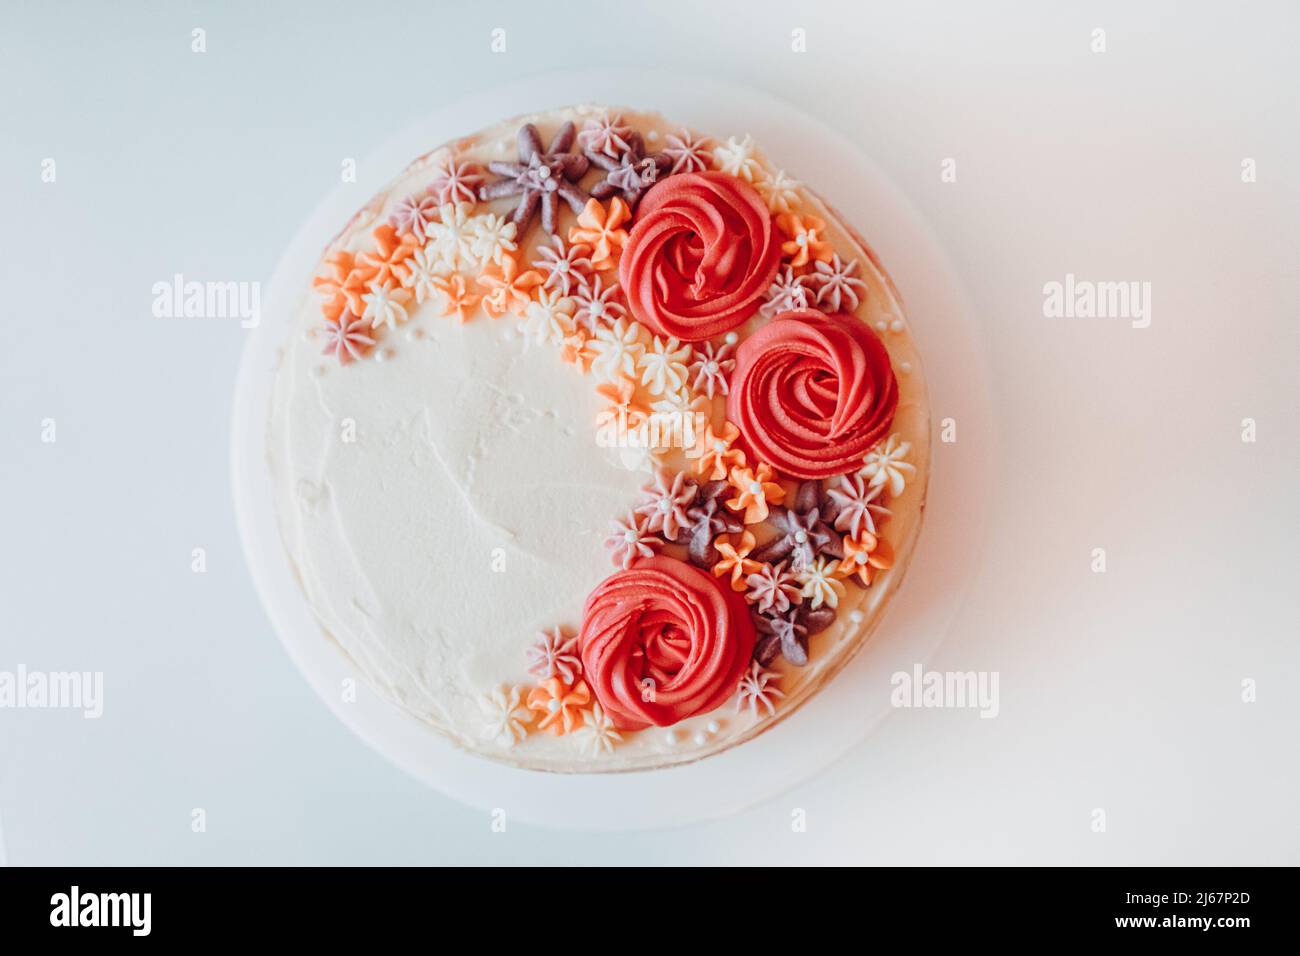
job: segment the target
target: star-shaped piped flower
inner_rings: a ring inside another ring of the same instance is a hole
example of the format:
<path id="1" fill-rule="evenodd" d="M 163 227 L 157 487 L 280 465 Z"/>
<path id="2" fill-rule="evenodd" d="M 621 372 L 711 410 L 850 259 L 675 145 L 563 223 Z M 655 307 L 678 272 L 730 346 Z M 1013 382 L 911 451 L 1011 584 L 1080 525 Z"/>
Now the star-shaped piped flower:
<path id="1" fill-rule="evenodd" d="M 529 664 L 529 672 L 543 680 L 553 677 L 558 677 L 571 686 L 582 671 L 582 665 L 578 652 L 578 636 L 568 634 L 558 626 L 548 631 L 539 631 L 535 642 L 526 651 Z"/>
<path id="2" fill-rule="evenodd" d="M 832 313 L 843 311 L 851 312 L 857 309 L 860 301 L 859 290 L 864 295 L 868 285 L 858 277 L 860 269 L 858 260 L 852 259 L 845 264 L 837 253 L 833 253 L 829 262 L 817 261 L 814 265 L 815 270 L 806 277 L 817 289 L 817 305 Z"/>
<path id="3" fill-rule="evenodd" d="M 434 281 L 446 274 L 445 266 L 428 245 L 417 249 L 405 265 L 405 269 L 402 279 L 402 284 L 414 293 L 417 304 L 421 304 L 435 294 L 438 289 Z"/>
<path id="4" fill-rule="evenodd" d="M 335 320 L 327 320 L 319 334 L 324 344 L 322 354 L 335 356 L 341 364 L 348 364 L 363 357 L 369 349 L 375 345 L 375 339 L 369 335 L 369 327 L 364 320 L 345 308 Z"/>
<path id="5" fill-rule="evenodd" d="M 713 161 L 710 148 L 713 144 L 709 138 L 695 138 L 688 130 L 682 129 L 676 134 L 667 134 L 664 138 L 665 144 L 660 155 L 666 156 L 673 162 L 668 174 L 701 172 L 708 169 Z"/>
<path id="6" fill-rule="evenodd" d="M 527 735 L 531 715 L 521 704 L 520 688 L 502 684 L 479 699 L 479 706 L 484 718 L 484 736 L 494 741 L 500 746 L 509 748 Z"/>
<path id="7" fill-rule="evenodd" d="M 353 312 L 361 315 L 364 311 L 362 297 L 369 291 L 372 283 L 400 282 L 404 274 L 404 263 L 413 254 L 419 243 L 413 235 L 399 235 L 392 225 L 385 223 L 372 231 L 373 247 L 362 251 L 356 255 L 353 269 L 346 278 L 344 285 L 344 293 Z"/>
<path id="8" fill-rule="evenodd" d="M 588 148 L 584 153 L 592 164 L 606 172 L 606 178 L 591 188 L 591 196 L 602 201 L 614 196 L 621 196 L 629 208 L 634 210 L 643 194 L 658 181 L 668 175 L 673 163 L 672 159 L 662 153 L 647 156 L 641 133 L 633 132 L 628 135 L 626 147 L 614 157 Z"/>
<path id="9" fill-rule="evenodd" d="M 750 135 L 746 135 L 741 139 L 729 138 L 726 144 L 715 146 L 713 150 L 713 161 L 715 168 L 751 183 L 761 176 L 762 166 L 757 157 L 755 145 Z"/>
<path id="10" fill-rule="evenodd" d="M 595 356 L 592 362 L 592 370 L 607 379 L 612 379 L 620 375 L 634 377 L 637 363 L 644 351 L 643 330 L 639 323 L 619 318 L 611 325 L 604 325 L 597 329 L 589 345 Z"/>
<path id="11" fill-rule="evenodd" d="M 427 243 L 426 248 L 451 270 L 474 265 L 476 261 L 474 246 L 476 238 L 471 204 L 463 202 L 445 204 L 440 208 L 438 221 L 426 226 Z"/>
<path id="12" fill-rule="evenodd" d="M 762 316 L 769 318 L 785 312 L 809 308 L 810 291 L 807 285 L 807 276 L 796 275 L 793 268 L 787 264 L 775 277 L 766 294 L 765 300 L 759 311 Z"/>
<path id="13" fill-rule="evenodd" d="M 483 179 L 483 170 L 476 164 L 448 159 L 437 167 L 435 174 L 428 188 L 428 193 L 436 200 L 439 205 L 465 203 L 472 205 L 477 202 L 478 191 Z"/>
<path id="14" fill-rule="evenodd" d="M 846 593 L 846 589 L 836 574 L 837 566 L 835 562 L 825 557 L 818 557 L 813 564 L 799 571 L 799 579 L 802 583 L 802 596 L 808 599 L 811 609 L 818 609 L 824 605 L 830 608 L 836 608 L 840 597 Z"/>
<path id="15" fill-rule="evenodd" d="M 332 321 L 337 320 L 342 312 L 347 306 L 348 300 L 345 290 L 347 280 L 354 268 L 354 255 L 346 250 L 338 250 L 328 255 L 322 264 L 320 272 L 313 278 L 312 285 L 322 295 L 322 309 L 326 319 Z"/>
<path id="16" fill-rule="evenodd" d="M 575 290 L 573 297 L 575 305 L 575 321 L 589 333 L 594 335 L 602 326 L 610 325 L 618 320 L 626 317 L 627 309 L 618 301 L 621 290 L 617 284 L 613 283 L 603 288 L 601 276 L 596 276 Z"/>
<path id="17" fill-rule="evenodd" d="M 902 493 L 908 480 L 916 474 L 916 466 L 904 460 L 911 450 L 910 443 L 903 440 L 897 433 L 890 435 L 886 441 L 878 445 L 866 455 L 863 467 L 857 472 L 873 486 L 884 486 L 892 497 L 896 497 Z"/>
<path id="18" fill-rule="evenodd" d="M 747 591 L 744 599 L 755 607 L 759 613 L 775 612 L 780 613 L 785 612 L 793 604 L 802 603 L 801 585 L 783 561 L 776 565 L 762 564 L 758 570 L 746 579 Z"/>
<path id="19" fill-rule="evenodd" d="M 517 260 L 513 255 L 507 254 L 502 257 L 500 265 L 489 264 L 477 280 L 478 285 L 488 290 L 483 297 L 482 303 L 485 310 L 493 317 L 499 317 L 509 311 L 523 317 L 531 298 L 532 290 L 543 283 L 543 278 L 538 272 L 531 270 L 520 273 Z"/>
<path id="20" fill-rule="evenodd" d="M 755 470 L 745 467 L 733 467 L 728 477 L 736 494 L 726 502 L 727 507 L 741 514 L 745 525 L 754 524 L 768 519 L 770 509 L 784 500 L 785 490 L 775 479 L 771 466 L 766 463 L 760 463 Z"/>
<path id="21" fill-rule="evenodd" d="M 377 281 L 371 283 L 369 292 L 362 296 L 364 306 L 362 318 L 370 321 L 372 328 L 387 326 L 390 331 L 395 331 L 397 323 L 406 321 L 408 317 L 406 305 L 412 297 L 411 291 L 399 285 L 396 280 L 392 279 L 382 284 Z"/>
<path id="22" fill-rule="evenodd" d="M 859 473 L 840 476 L 838 485 L 828 491 L 824 512 L 824 519 L 832 523 L 835 529 L 855 537 L 866 531 L 874 534 L 876 530 L 875 519 L 877 515 L 883 519 L 890 514 L 889 510 L 877 501 L 883 491 L 881 486 L 871 486 Z"/>
<path id="23" fill-rule="evenodd" d="M 775 685 L 781 678 L 780 674 L 766 668 L 756 660 L 751 660 L 749 669 L 742 677 L 738 687 L 736 706 L 737 713 L 748 707 L 753 716 L 758 717 L 762 711 L 767 716 L 772 716 L 775 711 L 776 701 L 784 697 L 784 693 Z"/>
<path id="24" fill-rule="evenodd" d="M 536 251 L 539 258 L 533 261 L 532 265 L 546 276 L 544 288 L 556 291 L 565 296 L 571 295 L 574 291 L 586 288 L 591 280 L 592 267 L 587 247 L 577 244 L 570 244 L 567 249 L 561 236 L 553 235 L 549 244 L 541 244 Z"/>
<path id="25" fill-rule="evenodd" d="M 442 299 L 442 316 L 456 316 L 461 323 L 467 322 L 475 313 L 482 299 L 481 295 L 471 293 L 467 289 L 465 277 L 461 274 L 457 273 L 447 276 L 436 277 L 432 280 L 432 284 Z"/>
<path id="26" fill-rule="evenodd" d="M 787 175 L 783 170 L 778 170 L 771 174 L 764 174 L 756 184 L 756 188 L 765 199 L 771 214 L 790 213 L 799 201 L 799 188 L 801 184 Z"/>
<path id="27" fill-rule="evenodd" d="M 612 533 L 605 539 L 605 544 L 610 553 L 613 563 L 626 571 L 636 559 L 651 557 L 660 545 L 660 539 L 648 531 L 645 519 L 630 510 L 625 519 L 611 522 Z"/>
<path id="28" fill-rule="evenodd" d="M 843 544 L 844 556 L 835 570 L 838 575 L 845 578 L 854 577 L 865 587 L 871 584 L 875 571 L 885 570 L 893 566 L 893 553 L 887 542 L 875 535 L 868 532 L 864 532 L 855 538 L 846 537 Z"/>
<path id="29" fill-rule="evenodd" d="M 621 735 L 597 702 L 593 702 L 590 709 L 582 713 L 583 723 L 581 730 L 584 751 L 589 757 L 611 752 L 616 744 L 620 743 L 622 739 Z"/>
<path id="30" fill-rule="evenodd" d="M 690 525 L 687 508 L 694 500 L 698 487 L 681 472 L 675 474 L 668 468 L 659 468 L 651 482 L 642 489 L 646 497 L 645 501 L 635 509 L 635 513 L 646 518 L 645 530 L 662 534 L 668 541 L 676 541 L 679 532 Z"/>
<path id="31" fill-rule="evenodd" d="M 537 296 L 526 307 L 521 330 L 528 340 L 541 344 L 560 344 L 573 329 L 573 300 L 542 288 L 537 290 Z"/>
<path id="32" fill-rule="evenodd" d="M 711 399 L 718 395 L 726 396 L 729 392 L 729 377 L 737 364 L 732 355 L 734 342 L 726 341 L 721 347 L 715 348 L 712 342 L 705 341 L 696 346 L 694 361 L 690 364 L 689 372 L 691 388 L 697 393 L 706 395 Z"/>
<path id="33" fill-rule="evenodd" d="M 724 422 L 722 428 L 716 431 L 711 424 L 706 427 L 700 447 L 700 456 L 696 463 L 697 473 L 711 481 L 725 481 L 732 469 L 745 466 L 746 460 L 744 452 L 738 448 L 733 448 L 733 444 L 739 436 L 739 429 L 732 422 Z"/>
<path id="34" fill-rule="evenodd" d="M 593 269 L 603 271 L 616 268 L 618 255 L 628 240 L 628 232 L 621 227 L 631 219 L 631 212 L 626 202 L 620 196 L 613 196 L 607 209 L 596 199 L 589 200 L 579 215 L 577 224 L 569 229 L 569 242 L 583 244 L 590 248 L 590 257 Z"/>
<path id="35" fill-rule="evenodd" d="M 479 198 L 485 201 L 508 196 L 520 196 L 519 202 L 511 218 L 522 233 L 540 209 L 543 228 L 553 235 L 557 225 L 558 200 L 563 198 L 576 214 L 583 209 L 589 197 L 577 184 L 589 167 L 587 157 L 569 151 L 575 139 L 575 128 L 571 122 L 563 125 L 547 148 L 543 147 L 539 132 L 533 124 L 526 124 L 519 131 L 517 138 L 519 161 L 514 163 L 496 162 L 489 163 L 489 170 L 502 178 L 480 189 Z"/>
<path id="36" fill-rule="evenodd" d="M 737 535 L 723 535 L 714 541 L 714 545 L 720 557 L 711 570 L 716 577 L 729 576 L 731 588 L 735 591 L 745 591 L 747 577 L 758 571 L 760 564 L 749 557 L 755 545 L 754 535 L 748 531 L 744 531 Z"/>
<path id="37" fill-rule="evenodd" d="M 688 554 L 691 563 L 703 568 L 711 568 L 720 559 L 713 542 L 720 535 L 737 533 L 743 531 L 743 524 L 738 517 L 722 506 L 725 496 L 730 493 L 730 484 L 724 480 L 715 480 L 699 486 L 693 506 L 687 512 L 690 531 Z"/>
<path id="38" fill-rule="evenodd" d="M 609 402 L 607 414 L 611 414 L 629 429 L 638 428 L 648 417 L 649 411 L 644 404 L 636 399 L 637 382 L 621 375 L 617 380 L 598 385 L 595 391 Z"/>
<path id="39" fill-rule="evenodd" d="M 483 265 L 490 263 L 501 265 L 505 256 L 515 253 L 517 249 L 517 225 L 511 221 L 507 221 L 496 215 L 489 213 L 474 217 L 469 221 L 473 238 L 471 248 L 478 262 Z"/>
<path id="40" fill-rule="evenodd" d="M 426 192 L 405 197 L 397 203 L 389 219 L 389 223 L 393 225 L 399 235 L 408 234 L 423 242 L 425 238 L 425 227 L 437 219 L 439 205 L 436 199 Z"/>
<path id="41" fill-rule="evenodd" d="M 824 220 L 811 215 L 781 214 L 776 219 L 778 228 L 789 238 L 781 246 L 783 254 L 788 257 L 790 266 L 797 268 L 807 265 L 810 261 L 829 262 L 833 254 L 832 246 L 822 238 L 826 224 Z"/>
<path id="42" fill-rule="evenodd" d="M 818 554 L 841 557 L 840 538 L 823 519 L 819 480 L 801 482 L 788 506 L 773 508 L 767 520 L 777 529 L 777 535 L 761 547 L 754 556 L 759 560 L 770 563 L 790 559 L 794 571 L 801 571 L 811 565 Z"/>
<path id="43" fill-rule="evenodd" d="M 687 363 L 691 360 L 692 349 L 689 344 L 683 345 L 675 338 L 664 339 L 653 335 L 651 347 L 644 352 L 637 364 L 642 371 L 641 384 L 647 387 L 653 396 L 681 390 L 686 384 L 688 373 Z"/>
<path id="44" fill-rule="evenodd" d="M 624 123 L 620 114 L 607 114 L 598 118 L 588 119 L 584 124 L 584 129 L 576 135 L 580 148 L 587 153 L 596 153 L 609 158 L 616 158 L 628 148 L 630 138 L 634 133 L 633 129 Z"/>
<path id="45" fill-rule="evenodd" d="M 557 677 L 551 677 L 530 691 L 527 698 L 527 707 L 538 715 L 537 729 L 559 736 L 570 732 L 581 722 L 581 710 L 591 701 L 591 693 L 585 682 L 581 680 L 570 686 Z"/>

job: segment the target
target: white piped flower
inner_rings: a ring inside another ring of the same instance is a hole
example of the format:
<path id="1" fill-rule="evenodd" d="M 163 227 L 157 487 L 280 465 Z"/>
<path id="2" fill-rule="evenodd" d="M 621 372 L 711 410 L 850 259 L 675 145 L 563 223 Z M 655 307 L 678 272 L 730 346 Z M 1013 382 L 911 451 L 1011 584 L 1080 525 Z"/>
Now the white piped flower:
<path id="1" fill-rule="evenodd" d="M 416 250 L 411 258 L 405 263 L 406 268 L 402 276 L 402 285 L 413 291 L 417 304 L 423 303 L 427 298 L 432 298 L 439 290 L 434 283 L 435 279 L 445 276 L 446 268 L 429 244 Z"/>
<path id="2" fill-rule="evenodd" d="M 763 166 L 757 157 L 754 143 L 751 136 L 745 135 L 743 139 L 729 138 L 725 145 L 716 146 L 713 151 L 713 160 L 715 168 L 751 183 L 761 176 Z"/>
<path id="3" fill-rule="evenodd" d="M 863 466 L 858 473 L 874 487 L 885 486 L 891 496 L 896 497 L 902 493 L 908 480 L 915 475 L 916 469 L 914 465 L 904 460 L 910 452 L 910 443 L 902 440 L 896 432 L 890 435 L 882 444 L 878 445 L 866 455 Z"/>
<path id="4" fill-rule="evenodd" d="M 800 594 L 811 601 L 810 607 L 815 610 L 824 604 L 831 608 L 837 607 L 839 598 L 846 593 L 845 585 L 833 573 L 836 564 L 824 556 L 818 558 L 813 565 L 798 572 L 798 579 L 804 584 Z"/>
<path id="5" fill-rule="evenodd" d="M 472 266 L 476 263 L 475 248 L 476 235 L 471 214 L 472 207 L 469 203 L 459 202 L 454 204 L 445 204 L 440 207 L 440 221 L 426 226 L 426 235 L 429 240 L 426 246 L 442 262 L 452 270 Z"/>
<path id="6" fill-rule="evenodd" d="M 501 685 L 479 699 L 479 707 L 485 719 L 484 736 L 495 741 L 500 746 L 510 748 L 528 734 L 527 724 L 531 716 L 521 704 L 520 688 Z"/>
<path id="7" fill-rule="evenodd" d="M 738 690 L 736 709 L 738 713 L 747 706 L 753 716 L 758 717 L 760 710 L 764 710 L 767 716 L 773 716 L 775 709 L 776 700 L 784 697 L 784 693 L 774 685 L 782 678 L 779 673 L 765 668 L 756 661 L 751 661 L 748 672 L 742 677 Z"/>
<path id="8" fill-rule="evenodd" d="M 537 292 L 537 298 L 529 303 L 525 312 L 522 330 L 528 339 L 539 344 L 561 344 L 566 337 L 574 332 L 573 313 L 574 304 L 571 298 L 542 289 Z"/>
<path id="9" fill-rule="evenodd" d="M 408 315 L 404 302 L 409 301 L 411 293 L 390 280 L 380 285 L 377 281 L 369 284 L 370 291 L 361 297 L 365 304 L 362 318 L 370 321 L 372 329 L 384 325 L 395 331 L 397 323 L 407 321 Z"/>
<path id="10" fill-rule="evenodd" d="M 645 351 L 642 326 L 638 323 L 620 318 L 611 325 L 601 325 L 589 343 L 591 349 L 595 354 L 591 366 L 592 371 L 610 381 L 614 381 L 621 375 L 634 378 L 637 365 Z"/>
<path id="11" fill-rule="evenodd" d="M 582 732 L 583 748 L 584 752 L 593 756 L 603 753 L 611 752 L 616 744 L 622 741 L 622 737 L 598 703 L 593 703 L 591 709 L 582 713 L 584 725 Z"/>
<path id="12" fill-rule="evenodd" d="M 767 202 L 769 210 L 774 214 L 790 213 L 798 206 L 800 199 L 799 190 L 802 183 L 790 177 L 782 170 L 778 170 L 773 173 L 763 175 L 755 186 Z"/>
<path id="13" fill-rule="evenodd" d="M 688 376 L 688 368 L 692 355 L 692 349 L 689 344 L 683 345 L 675 338 L 664 339 L 654 335 L 651 349 L 645 351 L 637 365 L 642 371 L 641 384 L 647 387 L 653 396 L 680 390 L 685 386 Z"/>
<path id="14" fill-rule="evenodd" d="M 472 235 L 471 250 L 481 266 L 492 262 L 500 266 L 506 254 L 516 252 L 517 224 L 493 213 L 487 213 L 473 218 L 467 222 Z"/>

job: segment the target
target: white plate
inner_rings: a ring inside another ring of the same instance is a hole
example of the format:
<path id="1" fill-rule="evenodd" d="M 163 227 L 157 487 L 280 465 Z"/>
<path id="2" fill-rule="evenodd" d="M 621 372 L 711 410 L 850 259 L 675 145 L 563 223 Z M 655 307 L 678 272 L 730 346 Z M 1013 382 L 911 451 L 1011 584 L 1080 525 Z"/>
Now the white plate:
<path id="1" fill-rule="evenodd" d="M 360 164 L 357 183 L 336 187 L 294 237 L 265 291 L 262 321 L 247 341 L 236 386 L 232 427 L 232 480 L 238 523 L 250 570 L 265 607 L 290 656 L 329 707 L 365 741 L 410 773 L 457 800 L 526 822 L 589 829 L 623 829 L 680 825 L 738 811 L 799 784 L 847 752 L 889 713 L 890 674 L 924 662 L 943 639 L 976 564 L 996 457 L 983 351 L 965 294 L 924 222 L 861 152 L 832 129 L 784 103 L 753 91 L 703 78 L 627 72 L 598 72 L 534 77 L 464 99 L 413 125 Z M 460 752 L 425 726 L 368 692 L 348 661 L 318 628 L 290 570 L 275 523 L 270 478 L 265 456 L 267 415 L 276 353 L 285 340 L 294 302 L 313 274 L 323 247 L 355 211 L 415 157 L 446 141 L 520 113 L 584 102 L 599 102 L 651 109 L 717 136 L 750 133 L 770 157 L 826 197 L 871 244 L 901 291 L 914 338 L 925 365 L 936 438 L 924 530 L 906 580 L 875 635 L 848 666 L 795 714 L 755 740 L 695 764 L 659 771 L 601 775 L 558 775 L 513 769 Z M 944 417 L 960 421 L 961 442 L 945 445 L 939 438 Z M 346 703 L 340 690 L 347 678 L 357 679 L 358 699 Z"/>

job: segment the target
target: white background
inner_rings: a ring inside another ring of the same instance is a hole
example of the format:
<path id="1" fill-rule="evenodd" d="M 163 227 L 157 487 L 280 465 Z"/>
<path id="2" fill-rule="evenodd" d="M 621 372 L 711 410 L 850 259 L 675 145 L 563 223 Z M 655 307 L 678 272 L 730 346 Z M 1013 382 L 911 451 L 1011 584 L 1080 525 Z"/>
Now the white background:
<path id="1" fill-rule="evenodd" d="M 103 670 L 107 687 L 102 720 L 63 711 L 0 711 L 0 858 L 12 864 L 582 862 L 1300 863 L 1297 774 L 1300 476 L 1299 70 L 1292 50 L 1300 19 L 1293 5 L 1098 4 L 1055 10 L 1040 4 L 726 4 L 655 2 L 582 15 L 556 3 L 445 5 L 136 4 L 6 7 L 0 18 L 3 340 L 0 367 L 0 669 Z M 775 800 L 725 821 L 670 832 L 586 835 L 515 824 L 492 834 L 487 817 L 421 787 L 357 741 L 314 697 L 273 636 L 245 571 L 231 513 L 227 452 L 231 388 L 245 332 L 233 321 L 167 322 L 151 317 L 151 285 L 172 276 L 264 281 L 299 222 L 338 180 L 340 166 L 448 99 L 545 69 L 625 65 L 705 72 L 760 87 L 843 129 L 890 175 L 934 226 L 968 288 L 983 328 L 1001 438 L 996 501 L 969 597 L 930 668 L 999 671 L 1002 714 L 987 721 L 968 711 L 899 711 L 836 767 Z M 1042 286 L 1065 277 L 1152 283 L 1153 324 L 1044 318 Z M 492 28 L 506 28 L 508 53 L 489 52 Z M 191 53 L 192 28 L 207 29 L 207 53 Z M 194 547 L 207 549 L 207 574 L 190 572 Z M 794 28 L 807 30 L 807 54 L 790 52 Z M 57 182 L 41 183 L 42 159 L 57 160 Z M 957 160 L 957 183 L 940 181 L 942 160 Z M 807 832 L 791 832 L 791 809 L 807 811 Z M 1259 423 L 1256 443 L 1241 441 L 1242 418 Z M 57 420 L 57 443 L 40 442 L 45 418 Z M 194 807 L 207 811 L 207 832 L 190 831 Z M 1095 27 L 1106 29 L 1106 53 L 1090 52 Z M 1107 573 L 1089 568 L 1096 547 L 1106 548 Z M 1256 160 L 1258 182 L 1242 183 L 1244 158 Z M 1258 701 L 1242 702 L 1242 679 L 1256 681 Z M 1093 809 L 1105 809 L 1106 833 L 1092 832 Z"/>

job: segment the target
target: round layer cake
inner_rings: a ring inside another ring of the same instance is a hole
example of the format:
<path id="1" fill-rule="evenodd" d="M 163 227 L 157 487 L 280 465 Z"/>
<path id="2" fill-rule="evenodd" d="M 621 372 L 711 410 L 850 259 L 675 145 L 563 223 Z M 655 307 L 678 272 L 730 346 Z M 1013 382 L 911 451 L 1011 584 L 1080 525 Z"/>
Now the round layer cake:
<path id="1" fill-rule="evenodd" d="M 759 734 L 793 712 L 846 663 L 875 628 L 908 563 L 919 533 L 929 467 L 929 423 L 924 378 L 898 295 L 863 238 L 808 186 L 771 164 L 748 136 L 715 137 L 636 110 L 582 106 L 519 117 L 435 149 L 416 161 L 353 217 L 324 251 L 316 278 L 303 292 L 276 375 L 268 453 L 284 546 L 320 626 L 380 694 L 461 747 L 523 768 L 595 772 L 663 767 L 715 754 Z"/>

